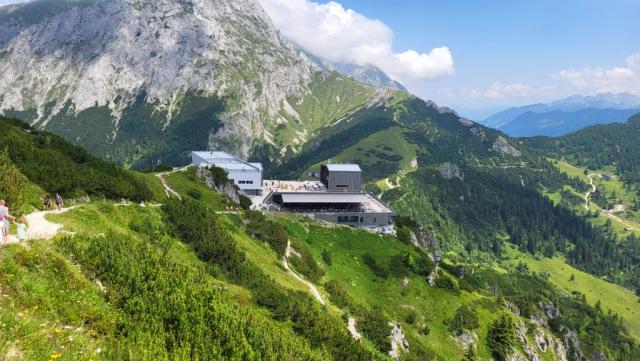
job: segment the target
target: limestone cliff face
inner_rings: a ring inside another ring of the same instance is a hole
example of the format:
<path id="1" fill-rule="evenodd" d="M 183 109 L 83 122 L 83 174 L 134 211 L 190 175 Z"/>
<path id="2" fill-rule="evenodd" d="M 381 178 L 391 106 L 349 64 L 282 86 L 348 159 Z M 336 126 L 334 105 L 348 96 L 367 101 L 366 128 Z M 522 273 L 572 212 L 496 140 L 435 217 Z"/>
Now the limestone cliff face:
<path id="1" fill-rule="evenodd" d="M 39 0 L 0 8 L 0 73 L 4 75 L 0 87 L 0 112 L 9 115 L 17 115 L 42 127 L 56 127 L 51 123 L 85 118 L 77 116 L 84 111 L 97 108 L 107 110 L 100 120 L 109 130 L 100 135 L 103 142 L 113 142 L 120 136 L 123 123 L 131 120 L 125 115 L 128 109 L 143 102 L 155 119 L 153 127 L 163 129 L 171 127 L 173 119 L 185 109 L 185 99 L 191 94 L 225 100 L 224 110 L 218 115 L 223 127 L 211 128 L 211 143 L 219 142 L 240 153 L 247 153 L 254 140 L 266 137 L 287 97 L 307 92 L 310 79 L 316 67 L 300 56 L 281 37 L 262 8 L 252 0 Z M 81 125 L 65 124 L 65 129 Z"/>

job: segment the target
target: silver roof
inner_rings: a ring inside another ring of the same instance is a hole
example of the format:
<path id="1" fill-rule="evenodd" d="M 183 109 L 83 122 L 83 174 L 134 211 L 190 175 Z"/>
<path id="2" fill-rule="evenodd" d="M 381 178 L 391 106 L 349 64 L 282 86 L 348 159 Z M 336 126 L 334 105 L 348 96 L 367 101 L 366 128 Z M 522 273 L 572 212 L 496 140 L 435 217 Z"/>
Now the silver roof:
<path id="1" fill-rule="evenodd" d="M 295 193 L 282 193 L 283 203 L 364 203 L 367 199 L 365 195 L 360 193 L 338 193 L 316 192 L 302 193 L 304 192 L 299 192 Z"/>
<path id="2" fill-rule="evenodd" d="M 326 166 L 329 171 L 337 171 L 356 172 L 361 172 L 361 169 L 358 164 L 327 164 Z"/>
<path id="3" fill-rule="evenodd" d="M 209 165 L 214 165 L 226 170 L 249 171 L 263 170 L 261 163 L 249 163 L 231 154 L 221 151 L 193 151 L 192 153 L 203 159 Z"/>

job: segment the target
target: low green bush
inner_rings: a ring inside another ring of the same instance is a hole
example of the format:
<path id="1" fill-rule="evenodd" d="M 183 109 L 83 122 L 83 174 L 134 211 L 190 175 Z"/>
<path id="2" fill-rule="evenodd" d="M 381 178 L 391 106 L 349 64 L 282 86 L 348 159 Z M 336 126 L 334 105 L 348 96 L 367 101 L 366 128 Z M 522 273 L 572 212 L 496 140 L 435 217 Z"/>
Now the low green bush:
<path id="1" fill-rule="evenodd" d="M 187 194 L 191 197 L 197 200 L 198 200 L 201 198 L 202 194 L 199 190 L 195 189 L 192 188 L 187 191 Z"/>
<path id="2" fill-rule="evenodd" d="M 293 248 L 297 251 L 300 256 L 294 255 L 289 256 L 289 262 L 292 264 L 296 271 L 300 272 L 302 274 L 314 283 L 318 283 L 324 275 L 324 271 L 318 264 L 313 257 L 310 251 L 301 243 L 297 241 L 293 241 L 292 244 Z"/>
<path id="3" fill-rule="evenodd" d="M 367 253 L 365 253 L 362 257 L 365 264 L 372 270 L 375 275 L 381 278 L 386 278 L 389 276 L 389 272 L 388 268 L 383 265 L 376 260 L 371 254 Z"/>
<path id="4" fill-rule="evenodd" d="M 439 274 L 435 282 L 435 286 L 442 289 L 454 292 L 454 293 L 458 294 L 460 291 L 459 287 L 456 281 L 451 277 L 443 272 L 439 272 Z"/>
<path id="5" fill-rule="evenodd" d="M 477 313 L 472 308 L 467 305 L 463 305 L 458 308 L 454 316 L 449 322 L 449 329 L 453 334 L 459 334 L 466 330 L 470 331 L 474 330 L 479 327 L 479 319 Z"/>
<path id="6" fill-rule="evenodd" d="M 386 353 L 391 349 L 390 338 L 389 339 L 390 332 L 390 328 L 388 319 L 384 315 L 381 309 L 375 308 L 366 313 L 364 317 L 359 324 L 364 335 L 380 350 Z"/>
<path id="7" fill-rule="evenodd" d="M 322 251 L 321 255 L 324 262 L 329 266 L 333 265 L 332 264 L 332 259 L 330 251 L 325 249 L 325 250 Z M 640 293 L 640 290 L 639 291 Z"/>

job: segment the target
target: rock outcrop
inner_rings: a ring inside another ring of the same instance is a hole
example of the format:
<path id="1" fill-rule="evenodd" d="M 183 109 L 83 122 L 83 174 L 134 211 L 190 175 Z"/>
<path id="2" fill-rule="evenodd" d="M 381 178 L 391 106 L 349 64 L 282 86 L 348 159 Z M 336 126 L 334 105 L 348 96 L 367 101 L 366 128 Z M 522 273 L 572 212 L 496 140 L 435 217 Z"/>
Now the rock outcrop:
<path id="1" fill-rule="evenodd" d="M 493 150 L 502 154 L 511 156 L 516 157 L 520 157 L 522 152 L 510 144 L 504 137 L 498 136 L 494 142 L 492 146 Z"/>
<path id="2" fill-rule="evenodd" d="M 406 339 L 404 334 L 399 324 L 392 322 L 388 325 L 392 327 L 390 337 L 391 345 L 391 349 L 388 354 L 394 359 L 399 359 L 401 354 L 409 351 L 409 343 Z"/>
<path id="3" fill-rule="evenodd" d="M 449 180 L 456 178 L 461 181 L 464 181 L 464 174 L 456 164 L 448 162 L 440 164 L 438 170 L 441 176 L 446 179 Z"/>

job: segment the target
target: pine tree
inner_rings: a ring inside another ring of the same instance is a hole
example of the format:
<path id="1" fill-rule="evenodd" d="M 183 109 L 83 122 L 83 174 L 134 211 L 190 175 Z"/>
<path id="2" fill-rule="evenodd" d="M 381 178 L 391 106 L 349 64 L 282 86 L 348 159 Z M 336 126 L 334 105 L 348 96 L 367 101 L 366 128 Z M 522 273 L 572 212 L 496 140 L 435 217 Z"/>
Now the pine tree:
<path id="1" fill-rule="evenodd" d="M 500 361 L 505 360 L 512 351 L 516 344 L 515 326 L 512 319 L 508 315 L 504 315 L 492 324 L 487 337 L 488 345 L 490 346 L 493 356 Z"/>

